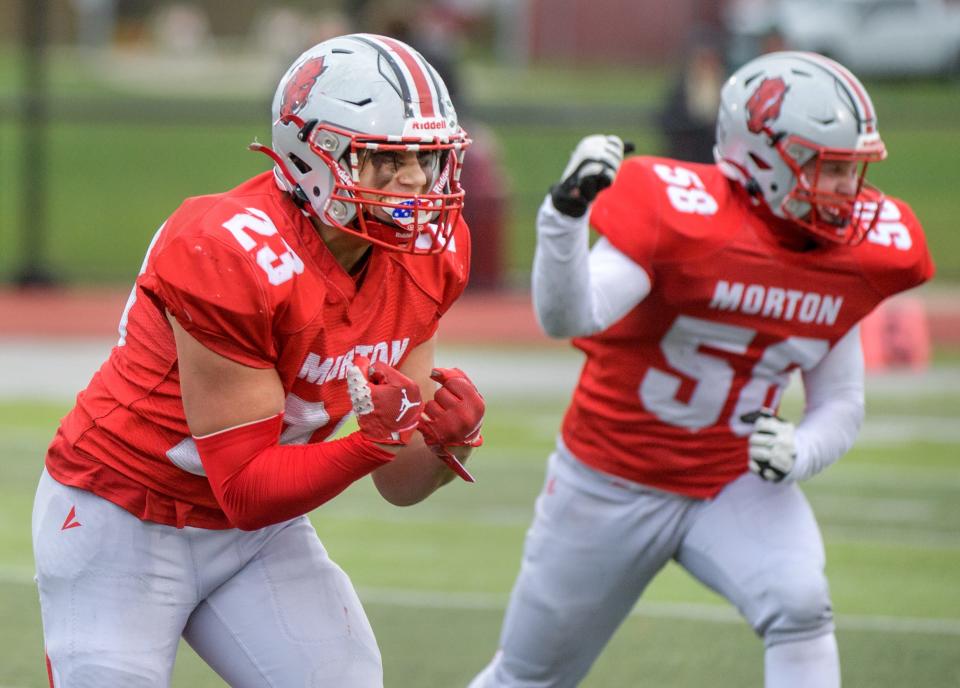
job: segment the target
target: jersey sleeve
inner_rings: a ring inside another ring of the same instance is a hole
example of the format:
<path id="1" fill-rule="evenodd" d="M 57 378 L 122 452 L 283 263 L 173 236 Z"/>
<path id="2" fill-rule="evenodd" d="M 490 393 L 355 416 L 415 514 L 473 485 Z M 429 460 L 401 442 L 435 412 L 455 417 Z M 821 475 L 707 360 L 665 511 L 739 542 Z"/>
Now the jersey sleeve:
<path id="1" fill-rule="evenodd" d="M 175 317 L 182 327 L 208 349 L 239 363 L 256 368 L 274 367 L 278 356 L 271 328 L 273 309 L 260 278 L 247 254 L 207 233 L 178 235 L 159 249 L 151 259 L 149 269 L 141 278 L 141 287 Z"/>
<path id="2" fill-rule="evenodd" d="M 647 158 L 635 157 L 624 161 L 612 185 L 599 194 L 591 209 L 590 224 L 616 248 L 640 266 L 649 274 L 653 274 L 653 265 L 659 236 L 662 199 L 658 196 L 654 178 Z"/>

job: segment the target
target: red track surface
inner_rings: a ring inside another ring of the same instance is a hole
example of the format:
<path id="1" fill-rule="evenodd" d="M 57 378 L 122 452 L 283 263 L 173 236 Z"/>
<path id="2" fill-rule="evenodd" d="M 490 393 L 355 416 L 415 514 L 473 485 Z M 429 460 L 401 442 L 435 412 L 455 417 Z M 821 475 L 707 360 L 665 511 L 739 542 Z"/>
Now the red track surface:
<path id="1" fill-rule="evenodd" d="M 0 337 L 31 337 L 46 338 L 69 337 L 111 337 L 116 335 L 119 320 L 129 292 L 105 288 L 66 289 L 0 290 Z M 529 293 L 497 293 L 492 294 L 464 295 L 442 321 L 440 335 L 441 342 L 461 344 L 526 344 L 549 345 L 553 342 L 540 333 L 533 316 Z"/>
<path id="2" fill-rule="evenodd" d="M 16 290 L 0 290 L 0 337 L 31 337 L 46 338 L 69 337 L 111 337 L 116 335 L 117 325 L 129 292 L 107 288 L 71 288 L 66 289 Z M 466 295 L 456 303 L 441 323 L 440 340 L 448 344 L 559 345 L 540 332 L 533 316 L 529 294 L 513 292 L 480 292 Z M 960 298 L 954 293 L 943 292 L 924 296 L 932 343 L 937 346 L 960 347 Z"/>

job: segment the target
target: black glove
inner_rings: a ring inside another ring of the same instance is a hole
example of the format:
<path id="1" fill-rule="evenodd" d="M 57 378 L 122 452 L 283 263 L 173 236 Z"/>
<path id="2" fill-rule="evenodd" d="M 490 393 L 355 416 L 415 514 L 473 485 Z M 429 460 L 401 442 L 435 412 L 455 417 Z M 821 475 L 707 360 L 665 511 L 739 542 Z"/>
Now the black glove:
<path id="1" fill-rule="evenodd" d="M 617 136 L 591 135 L 581 140 L 573 152 L 563 173 L 561 181 L 550 188 L 551 199 L 555 208 L 565 215 L 572 217 L 581 217 L 599 192 L 612 183 L 625 154 L 634 151 L 633 143 L 625 143 Z"/>

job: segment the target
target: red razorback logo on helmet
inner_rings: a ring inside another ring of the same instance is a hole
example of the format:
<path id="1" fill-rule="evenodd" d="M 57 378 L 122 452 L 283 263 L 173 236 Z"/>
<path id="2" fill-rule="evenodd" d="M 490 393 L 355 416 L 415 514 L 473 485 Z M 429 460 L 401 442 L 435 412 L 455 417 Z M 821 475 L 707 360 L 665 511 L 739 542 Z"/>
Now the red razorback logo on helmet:
<path id="1" fill-rule="evenodd" d="M 310 91 L 318 78 L 325 71 L 324 56 L 308 59 L 295 70 L 288 80 L 284 88 L 280 111 L 281 117 L 286 118 L 299 112 L 305 105 Z"/>
<path id="2" fill-rule="evenodd" d="M 780 115 L 781 107 L 788 87 L 781 77 L 764 79 L 748 100 L 746 104 L 746 109 L 748 116 L 747 126 L 749 131 L 756 134 L 764 131 L 767 123 L 776 120 Z"/>

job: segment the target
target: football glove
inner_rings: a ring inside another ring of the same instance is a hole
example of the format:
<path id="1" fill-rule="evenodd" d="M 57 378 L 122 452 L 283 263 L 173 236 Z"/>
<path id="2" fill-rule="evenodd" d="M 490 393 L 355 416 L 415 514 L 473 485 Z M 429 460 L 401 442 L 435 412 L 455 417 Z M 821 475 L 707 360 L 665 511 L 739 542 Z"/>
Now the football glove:
<path id="1" fill-rule="evenodd" d="M 561 181 L 550 188 L 550 194 L 554 207 L 563 214 L 572 217 L 582 217 L 591 203 L 600 191 L 611 185 L 625 154 L 634 151 L 633 143 L 624 143 L 618 136 L 592 135 L 582 139 L 574 150 L 566 167 L 563 172 Z"/>
<path id="2" fill-rule="evenodd" d="M 466 481 L 475 482 L 466 468 L 445 447 L 460 446 L 480 447 L 483 442 L 481 428 L 485 410 L 484 399 L 468 376 L 458 368 L 434 368 L 430 377 L 440 384 L 432 400 L 425 405 L 418 427 L 426 443 L 437 456 Z"/>
<path id="3" fill-rule="evenodd" d="M 348 366 L 346 375 L 349 395 L 353 409 L 357 416 L 360 433 L 370 441 L 388 445 L 406 445 L 417 427 L 423 407 L 420 389 L 416 383 L 392 367 L 382 362 L 371 363 L 366 357 L 357 357 Z"/>
<path id="4" fill-rule="evenodd" d="M 748 441 L 749 469 L 764 479 L 771 482 L 780 482 L 788 476 L 796 464 L 795 425 L 779 417 L 767 408 L 741 416 L 741 420 L 747 423 L 753 423 L 754 427 Z"/>
<path id="5" fill-rule="evenodd" d="M 418 428 L 428 446 L 468 446 L 477 447 L 482 444 L 481 427 L 485 409 L 484 399 L 468 376 L 460 369 L 434 368 L 430 377 L 440 384 L 432 400 L 427 403 L 420 419 Z"/>

